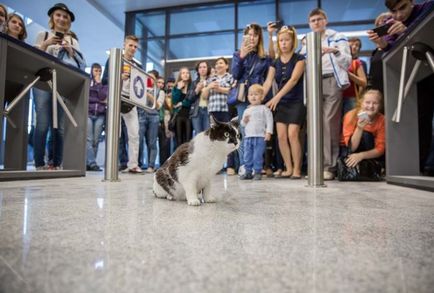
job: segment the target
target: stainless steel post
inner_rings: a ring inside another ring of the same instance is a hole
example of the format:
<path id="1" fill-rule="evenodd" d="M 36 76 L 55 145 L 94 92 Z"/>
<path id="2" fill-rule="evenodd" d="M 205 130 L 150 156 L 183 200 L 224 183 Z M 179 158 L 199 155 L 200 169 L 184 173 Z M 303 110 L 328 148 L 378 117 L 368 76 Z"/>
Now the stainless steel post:
<path id="1" fill-rule="evenodd" d="M 308 156 L 308 186 L 315 187 L 324 186 L 323 167 L 323 118 L 322 83 L 322 61 L 321 38 L 320 33 L 311 32 L 307 34 L 307 65 L 306 69 L 307 91 L 307 108 Z"/>
<path id="2" fill-rule="evenodd" d="M 399 87 L 398 98 L 398 102 L 396 112 L 396 117 L 392 117 L 392 121 L 399 123 L 401 118 L 402 108 L 404 97 L 405 78 L 407 65 L 408 53 L 409 49 L 406 45 L 403 49 L 403 56 L 401 68 L 400 82 Z"/>
<path id="3" fill-rule="evenodd" d="M 118 148 L 119 144 L 120 122 L 121 80 L 122 50 L 117 48 L 110 49 L 109 74 L 109 88 L 106 130 L 106 146 L 105 161 L 104 180 L 109 181 L 119 181 L 118 176 Z"/>
<path id="4" fill-rule="evenodd" d="M 430 66 L 434 73 L 434 57 L 431 52 L 427 51 L 425 54 L 428 62 Z"/>
<path id="5" fill-rule="evenodd" d="M 53 118 L 52 116 L 53 122 L 53 128 L 56 129 L 58 128 L 57 101 L 57 74 L 55 69 L 52 69 L 52 81 L 53 85 L 52 90 L 52 112 Z"/>

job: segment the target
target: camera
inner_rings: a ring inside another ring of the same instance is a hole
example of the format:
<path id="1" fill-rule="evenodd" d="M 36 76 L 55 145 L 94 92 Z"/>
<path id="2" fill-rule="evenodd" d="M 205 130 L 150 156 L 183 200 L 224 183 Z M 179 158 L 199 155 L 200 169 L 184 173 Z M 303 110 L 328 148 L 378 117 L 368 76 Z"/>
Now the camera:
<path id="1" fill-rule="evenodd" d="M 281 28 L 283 25 L 283 21 L 273 21 L 269 23 L 270 26 L 277 29 L 277 30 L 281 29 Z"/>
<path id="2" fill-rule="evenodd" d="M 64 33 L 60 32 L 57 32 L 56 30 L 55 35 L 55 36 L 61 39 L 65 38 L 64 37 Z"/>
<path id="3" fill-rule="evenodd" d="M 357 114 L 358 118 L 362 120 L 365 120 L 370 121 L 369 115 L 365 112 L 361 112 Z"/>
<path id="4" fill-rule="evenodd" d="M 389 29 L 392 25 L 392 23 L 387 23 L 383 25 L 375 28 L 374 27 L 373 32 L 377 33 L 378 36 L 381 37 L 388 34 L 388 31 Z"/>

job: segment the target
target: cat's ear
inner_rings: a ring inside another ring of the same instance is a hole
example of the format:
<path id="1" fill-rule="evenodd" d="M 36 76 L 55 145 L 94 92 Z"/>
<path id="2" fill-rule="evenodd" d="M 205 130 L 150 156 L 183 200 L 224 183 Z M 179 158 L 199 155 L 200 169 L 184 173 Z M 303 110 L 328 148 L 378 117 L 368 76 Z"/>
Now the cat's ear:
<path id="1" fill-rule="evenodd" d="M 238 116 L 237 116 L 233 118 L 232 118 L 230 122 L 230 123 L 233 127 L 237 128 L 239 127 L 239 123 Z"/>
<path id="2" fill-rule="evenodd" d="M 220 124 L 218 120 L 217 121 L 211 113 L 210 118 L 210 127 L 212 127 L 216 126 Z"/>

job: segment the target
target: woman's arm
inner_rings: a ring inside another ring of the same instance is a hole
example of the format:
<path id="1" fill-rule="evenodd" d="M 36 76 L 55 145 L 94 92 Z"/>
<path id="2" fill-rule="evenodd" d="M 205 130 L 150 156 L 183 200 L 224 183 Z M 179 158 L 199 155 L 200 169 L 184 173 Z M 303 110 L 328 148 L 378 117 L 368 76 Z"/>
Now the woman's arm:
<path id="1" fill-rule="evenodd" d="M 349 78 L 355 83 L 359 86 L 364 87 L 366 87 L 367 83 L 367 78 L 363 68 L 361 64 L 358 65 L 356 72 L 358 74 L 351 73 L 353 72 L 348 71 Z"/>
<path id="2" fill-rule="evenodd" d="M 304 60 L 299 60 L 296 64 L 296 65 L 291 75 L 291 77 L 286 83 L 283 87 L 266 105 L 273 111 L 274 111 L 281 98 L 285 95 L 291 90 L 292 90 L 299 80 L 303 74 L 304 72 L 305 64 Z"/>
<path id="3" fill-rule="evenodd" d="M 270 66 L 268 71 L 266 79 L 263 85 L 264 91 L 264 97 L 266 97 L 272 85 L 273 81 L 275 77 L 275 68 L 272 66 Z"/>

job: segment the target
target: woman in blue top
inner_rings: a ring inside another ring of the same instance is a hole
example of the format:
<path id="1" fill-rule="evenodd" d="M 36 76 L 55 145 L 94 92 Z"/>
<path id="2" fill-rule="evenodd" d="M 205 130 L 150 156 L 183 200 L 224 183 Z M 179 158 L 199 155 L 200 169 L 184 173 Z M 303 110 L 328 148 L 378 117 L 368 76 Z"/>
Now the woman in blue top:
<path id="1" fill-rule="evenodd" d="M 239 83 L 244 83 L 247 79 L 247 86 L 245 90 L 247 94 L 249 85 L 258 84 L 262 85 L 264 82 L 272 59 L 265 54 L 262 30 L 261 26 L 257 24 L 250 24 L 244 29 L 243 36 L 243 41 L 240 50 L 235 52 L 233 55 L 231 70 L 233 78 Z M 248 105 L 248 101 L 246 98 L 246 102 L 240 103 L 236 105 L 238 118 L 241 119 L 245 110 Z M 238 150 L 240 158 L 240 165 L 244 165 L 243 158 L 243 144 L 242 141 Z M 241 132 L 244 132 L 243 127 L 241 127 Z"/>
<path id="2" fill-rule="evenodd" d="M 300 128 L 304 122 L 306 117 L 306 110 L 303 101 L 303 74 L 305 66 L 304 56 L 294 53 L 297 46 L 297 34 L 294 28 L 284 26 L 278 33 L 278 42 L 277 42 L 279 58 L 275 60 L 271 66 L 264 86 L 266 93 L 268 92 L 274 78 L 278 86 L 278 92 L 266 104 L 271 110 L 275 112 L 275 119 L 280 151 L 286 166 L 286 171 L 282 173 L 282 176 L 289 177 L 293 179 L 301 179 L 301 174 L 302 152 L 301 143 L 299 137 Z"/>

